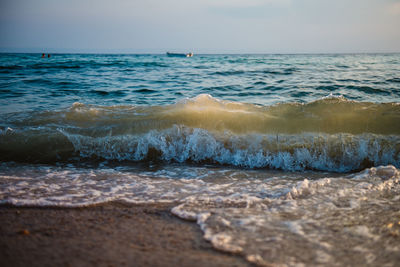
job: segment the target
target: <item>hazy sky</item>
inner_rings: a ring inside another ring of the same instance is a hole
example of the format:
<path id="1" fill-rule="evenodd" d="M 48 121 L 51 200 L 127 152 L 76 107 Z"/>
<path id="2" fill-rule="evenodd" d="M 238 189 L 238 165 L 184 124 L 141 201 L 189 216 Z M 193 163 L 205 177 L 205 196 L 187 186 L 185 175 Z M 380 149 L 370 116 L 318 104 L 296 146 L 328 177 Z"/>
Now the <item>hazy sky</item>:
<path id="1" fill-rule="evenodd" d="M 173 51 L 192 51 L 196 53 L 310 53 L 333 52 L 400 52 L 400 0 L 141 0 L 5 0 L 0 0 L 0 51 L 54 52 L 138 52 L 163 53 L 168 50 Z"/>

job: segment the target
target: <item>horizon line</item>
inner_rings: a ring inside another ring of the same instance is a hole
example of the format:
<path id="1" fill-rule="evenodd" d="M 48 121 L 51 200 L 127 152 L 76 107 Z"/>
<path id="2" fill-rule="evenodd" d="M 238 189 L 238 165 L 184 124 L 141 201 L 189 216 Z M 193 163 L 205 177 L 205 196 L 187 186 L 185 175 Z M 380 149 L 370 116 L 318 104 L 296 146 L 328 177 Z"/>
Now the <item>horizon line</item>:
<path id="1" fill-rule="evenodd" d="M 206 52 L 194 53 L 194 55 L 325 55 L 344 54 L 342 55 L 349 54 L 347 55 L 356 54 L 400 54 L 400 51 L 379 51 L 371 52 L 361 51 L 359 52 L 229 52 L 225 53 L 221 52 Z M 44 51 L 39 52 L 7 51 L 0 51 L 0 54 L 61 54 L 86 54 L 90 55 L 90 54 L 94 55 L 98 54 L 109 55 L 164 55 L 170 51 L 160 52 L 116 52 L 118 51 L 112 52 L 108 51 L 108 52 L 102 51 L 104 52 L 90 52 L 86 51 L 78 52 L 67 52 L 69 51 L 62 52 L 58 51 L 56 52 L 48 51 L 50 52 Z"/>

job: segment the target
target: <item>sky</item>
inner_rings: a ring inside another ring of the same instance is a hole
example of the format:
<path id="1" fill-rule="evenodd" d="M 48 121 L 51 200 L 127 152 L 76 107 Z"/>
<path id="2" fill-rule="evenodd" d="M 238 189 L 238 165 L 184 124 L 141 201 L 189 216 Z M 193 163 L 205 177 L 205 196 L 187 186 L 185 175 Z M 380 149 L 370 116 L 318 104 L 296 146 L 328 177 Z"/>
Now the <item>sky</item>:
<path id="1" fill-rule="evenodd" d="M 163 53 L 167 51 L 178 52 L 211 53 L 331 53 L 400 52 L 400 0 L 140 0 L 0 0 L 0 52 L 53 52 L 124 53 Z"/>

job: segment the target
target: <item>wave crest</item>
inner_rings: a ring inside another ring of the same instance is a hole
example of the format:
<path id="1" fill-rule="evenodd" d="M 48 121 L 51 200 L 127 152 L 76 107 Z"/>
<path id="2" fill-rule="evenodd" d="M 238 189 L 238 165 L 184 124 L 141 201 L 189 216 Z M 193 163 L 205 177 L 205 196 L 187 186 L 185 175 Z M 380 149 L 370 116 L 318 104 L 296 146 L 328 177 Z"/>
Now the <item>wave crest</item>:
<path id="1" fill-rule="evenodd" d="M 382 136 L 371 134 L 356 135 L 344 134 L 320 134 L 306 133 L 299 135 L 262 135 L 258 134 L 236 135 L 230 132 L 218 133 L 212 133 L 204 129 L 184 127 L 176 125 L 171 128 L 161 131 L 154 130 L 142 135 L 133 135 L 98 137 L 92 137 L 62 132 L 74 146 L 75 150 L 79 152 L 81 157 L 98 157 L 111 160 L 128 160 L 133 161 L 154 160 L 182 162 L 194 162 L 199 163 L 204 162 L 253 168 L 265 168 L 289 170 L 294 171 L 308 169 L 344 172 L 361 169 L 366 167 L 392 164 L 398 166 L 400 161 L 400 150 L 398 146 L 400 142 L 400 136 Z"/>
<path id="2" fill-rule="evenodd" d="M 337 171 L 351 171 L 374 166 L 391 164 L 400 167 L 400 105 L 393 103 L 369 103 L 350 101 L 342 97 L 329 97 L 306 104 L 293 103 L 279 104 L 270 107 L 220 100 L 209 95 L 200 95 L 165 106 L 99 106 L 76 103 L 66 110 L 17 114 L 12 114 L 6 118 L 0 128 L 0 160 L 12 160 L 34 162 L 65 160 L 78 157 L 82 158 L 139 161 L 167 161 L 224 164 L 252 168 L 267 168 L 289 170 L 302 170 L 307 169 Z"/>

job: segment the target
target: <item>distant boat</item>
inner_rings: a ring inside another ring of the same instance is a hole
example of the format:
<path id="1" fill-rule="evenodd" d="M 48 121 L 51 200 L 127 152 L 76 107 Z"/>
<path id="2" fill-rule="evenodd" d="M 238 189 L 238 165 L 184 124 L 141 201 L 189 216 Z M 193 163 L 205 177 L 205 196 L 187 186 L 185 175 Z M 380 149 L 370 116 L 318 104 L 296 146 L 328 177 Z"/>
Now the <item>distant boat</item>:
<path id="1" fill-rule="evenodd" d="M 193 53 L 192 52 L 188 53 L 175 53 L 167 52 L 167 54 L 166 52 L 167 56 L 172 57 L 192 57 L 193 55 Z"/>

